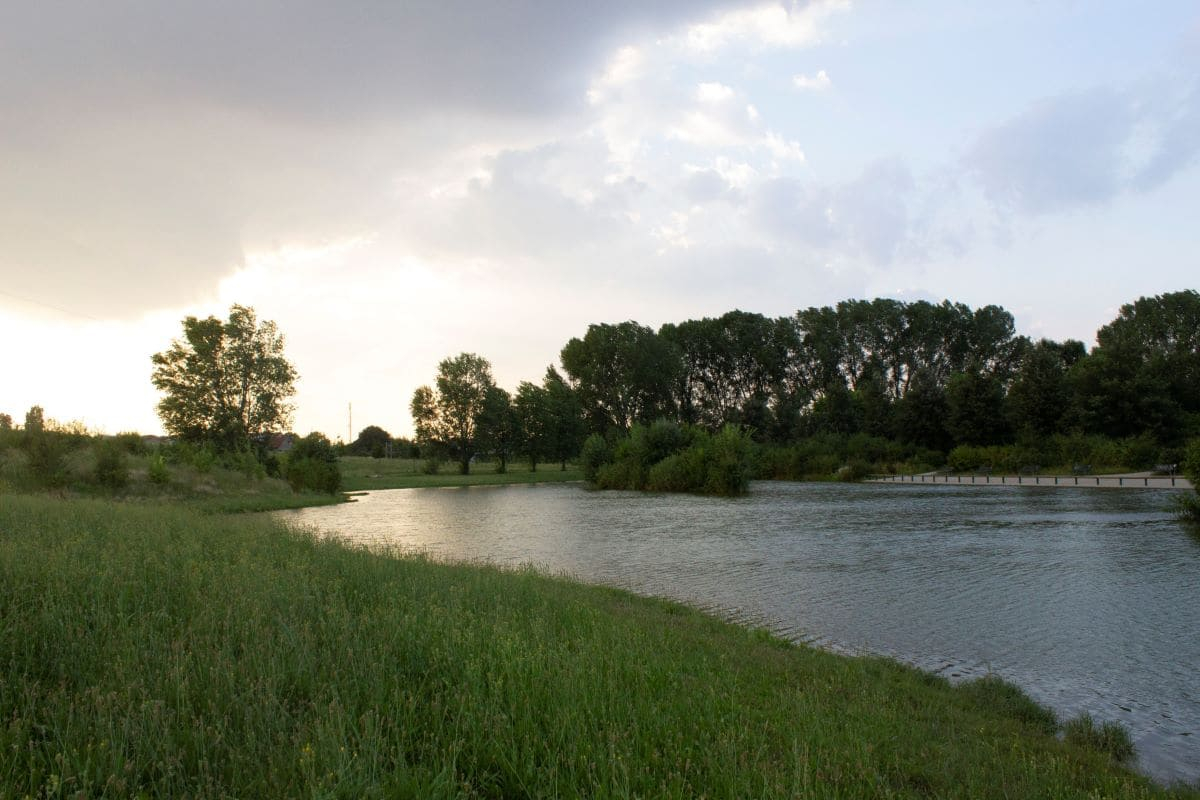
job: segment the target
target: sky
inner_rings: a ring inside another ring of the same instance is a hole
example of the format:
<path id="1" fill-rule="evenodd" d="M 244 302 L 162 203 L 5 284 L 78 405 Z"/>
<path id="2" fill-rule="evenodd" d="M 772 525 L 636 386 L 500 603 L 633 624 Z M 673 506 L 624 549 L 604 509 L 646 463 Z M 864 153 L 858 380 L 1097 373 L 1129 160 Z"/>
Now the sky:
<path id="1" fill-rule="evenodd" d="M 409 400 L 445 357 L 470 351 L 486 357 L 504 388 L 540 378 L 566 342 L 594 323 L 632 319 L 652 326 L 739 309 L 777 316 L 854 297 L 1004 305 L 1023 335 L 1088 341 L 1127 301 L 1200 285 L 1200 6 L 1193 2 L 883 0 L 591 2 L 344 2 L 240 0 L 28 3 L 0 0 L 0 409 L 20 421 L 30 406 L 101 431 L 160 433 L 149 356 L 170 346 L 187 315 L 225 317 L 236 302 L 279 324 L 298 375 L 294 430 L 344 438 L 370 424 L 410 435 Z"/>

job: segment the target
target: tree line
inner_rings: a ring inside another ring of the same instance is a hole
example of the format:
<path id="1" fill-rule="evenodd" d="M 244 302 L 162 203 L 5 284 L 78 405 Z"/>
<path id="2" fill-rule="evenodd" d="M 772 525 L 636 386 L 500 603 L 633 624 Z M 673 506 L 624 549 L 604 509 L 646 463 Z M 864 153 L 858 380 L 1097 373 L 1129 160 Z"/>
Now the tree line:
<path id="1" fill-rule="evenodd" d="M 897 446 L 890 453 L 920 453 L 922 463 L 940 465 L 953 449 L 1045 442 L 1054 437 L 1089 436 L 1138 440 L 1137 461 L 1170 458 L 1180 453 L 1187 439 L 1200 435 L 1200 294 L 1191 290 L 1143 298 L 1122 307 L 1117 317 L 1097 332 L 1097 346 L 1090 351 L 1081 341 L 1034 340 L 1016 333 L 1012 314 L 995 304 L 975 309 L 947 301 L 850 300 L 777 318 L 736 310 L 717 317 L 664 324 L 657 330 L 633 321 L 589 325 L 583 336 L 570 339 L 559 354 L 564 376 L 551 366 L 540 386 L 522 382 L 514 397 L 495 386 L 487 360 L 468 352 L 441 362 L 435 385 L 418 388 L 410 403 L 418 445 L 451 454 L 465 472 L 474 456 L 489 454 L 501 463 L 519 453 L 533 460 L 573 458 L 589 433 L 613 441 L 663 419 L 716 434 L 732 424 L 761 445 L 804 449 L 816 438 L 854 437 Z"/>
<path id="2" fill-rule="evenodd" d="M 636 422 L 672 419 L 714 430 L 731 423 L 748 428 L 759 443 L 790 444 L 818 434 L 867 434 L 945 452 L 956 445 L 991 445 L 1075 432 L 1116 437 L 1146 436 L 1169 449 L 1200 433 L 1200 294 L 1190 290 L 1141 299 L 1122 307 L 1117 318 L 1099 330 L 1091 353 L 1080 341 L 1033 340 L 1015 333 L 1012 314 L 993 304 L 975 310 L 958 303 L 847 300 L 834 306 L 811 307 L 779 319 L 737 310 L 718 317 L 665 324 L 657 331 L 634 322 L 590 325 L 584 337 L 571 339 L 561 352 L 562 364 L 581 401 L 590 432 L 625 431 Z"/>

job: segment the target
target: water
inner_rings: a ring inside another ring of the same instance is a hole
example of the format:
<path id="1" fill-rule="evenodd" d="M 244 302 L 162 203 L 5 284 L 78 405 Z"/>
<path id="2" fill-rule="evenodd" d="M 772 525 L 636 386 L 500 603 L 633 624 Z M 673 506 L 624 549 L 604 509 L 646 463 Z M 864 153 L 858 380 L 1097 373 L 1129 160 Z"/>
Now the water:
<path id="1" fill-rule="evenodd" d="M 587 490 L 574 484 L 379 491 L 346 505 L 281 512 L 281 516 L 366 544 L 424 552 L 437 558 L 539 565 L 547 570 L 687 602 L 736 621 L 770 628 L 783 636 L 844 652 L 884 654 L 958 680 L 992 672 L 1016 683 L 1067 718 L 1088 710 L 1097 719 L 1120 721 L 1132 732 L 1145 772 L 1162 780 L 1200 781 L 1200 601 L 1200 538 L 1173 519 L 1169 491 L 755 483 L 750 496 L 736 500 Z"/>

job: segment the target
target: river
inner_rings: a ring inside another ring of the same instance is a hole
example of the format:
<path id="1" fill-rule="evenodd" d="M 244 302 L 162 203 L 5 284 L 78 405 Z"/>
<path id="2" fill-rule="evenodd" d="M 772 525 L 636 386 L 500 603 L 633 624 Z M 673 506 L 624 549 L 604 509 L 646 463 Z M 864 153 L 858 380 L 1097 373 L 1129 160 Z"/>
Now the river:
<path id="1" fill-rule="evenodd" d="M 590 491 L 576 484 L 377 491 L 350 504 L 278 512 L 280 516 L 368 546 L 424 552 L 435 558 L 516 565 L 531 563 L 556 573 L 686 602 L 738 622 L 766 627 L 780 635 L 841 652 L 884 654 L 957 680 L 992 672 L 1017 684 L 1065 718 L 1084 712 L 1127 725 L 1138 748 L 1141 770 L 1163 781 L 1200 779 L 1200 538 L 1172 517 L 1169 491 L 831 484 L 758 482 L 747 497 L 732 500 L 689 496 Z"/>

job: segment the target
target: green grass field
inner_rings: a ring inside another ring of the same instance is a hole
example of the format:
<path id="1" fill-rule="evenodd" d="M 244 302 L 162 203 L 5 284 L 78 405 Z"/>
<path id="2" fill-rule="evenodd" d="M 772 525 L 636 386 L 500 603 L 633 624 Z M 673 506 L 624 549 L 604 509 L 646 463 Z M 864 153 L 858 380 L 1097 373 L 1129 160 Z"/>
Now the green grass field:
<path id="1" fill-rule="evenodd" d="M 562 471 L 559 463 L 539 464 L 536 472 L 530 471 L 528 461 L 513 461 L 508 463 L 506 473 L 497 473 L 495 462 L 483 461 L 473 464 L 469 475 L 458 474 L 458 465 L 450 461 L 443 464 L 438 474 L 429 475 L 422 472 L 423 461 L 416 459 L 379 459 L 349 456 L 339 459 L 343 477 L 343 488 L 347 491 L 359 491 L 377 489 L 434 487 L 576 481 L 582 480 L 582 472 L 574 465 L 568 464 L 568 470 Z"/>
<path id="2" fill-rule="evenodd" d="M 679 605 L 520 571 L 376 555 L 285 529 L 268 517 L 205 515 L 188 508 L 8 495 L 0 503 L 0 797 L 627 797 L 724 798 L 767 797 L 1162 797 L 1168 793 L 1096 752 L 1054 738 L 1052 716 L 997 679 L 960 687 L 886 659 L 838 657 L 722 622 Z"/>

